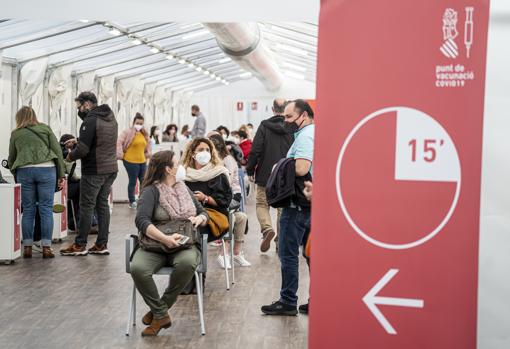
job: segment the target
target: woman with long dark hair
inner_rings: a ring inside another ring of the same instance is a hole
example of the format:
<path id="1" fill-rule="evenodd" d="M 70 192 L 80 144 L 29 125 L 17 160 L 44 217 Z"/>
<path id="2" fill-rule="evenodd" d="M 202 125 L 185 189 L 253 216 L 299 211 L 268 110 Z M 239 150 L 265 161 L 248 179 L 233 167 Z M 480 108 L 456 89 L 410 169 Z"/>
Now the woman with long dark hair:
<path id="1" fill-rule="evenodd" d="M 147 238 L 157 242 L 170 249 L 177 247 L 183 236 L 177 233 L 167 235 L 158 228 L 174 220 L 189 220 L 196 228 L 207 225 L 208 219 L 208 214 L 184 183 L 185 171 L 183 167 L 179 166 L 175 154 L 171 151 L 162 151 L 152 155 L 143 185 L 143 189 L 139 202 L 135 223 L 139 231 L 140 239 Z M 140 244 L 141 248 L 136 251 L 133 257 L 131 265 L 131 275 L 137 288 L 150 310 L 141 320 L 147 327 L 142 331 L 142 336 L 156 336 L 160 330 L 171 326 L 171 320 L 168 311 L 176 301 L 178 296 L 192 279 L 195 271 L 200 261 L 200 252 L 197 245 L 171 253 L 152 252 L 145 248 L 144 244 Z M 160 297 L 152 275 L 164 266 L 169 266 L 173 267 L 169 285 L 162 296 Z"/>
<path id="2" fill-rule="evenodd" d="M 149 137 L 152 142 L 154 142 L 152 146 L 161 144 L 160 143 L 160 140 L 161 132 L 159 128 L 159 126 L 155 125 L 151 127 L 150 131 L 150 135 Z"/>
<path id="3" fill-rule="evenodd" d="M 141 187 L 145 174 L 147 166 L 147 161 L 150 157 L 151 153 L 151 143 L 147 132 L 144 127 L 144 118 L 139 112 L 134 117 L 132 126 L 122 132 L 118 138 L 117 145 L 117 159 L 122 160 L 128 174 L 129 179 L 128 188 L 129 207 L 135 209 L 136 207 L 135 191 L 137 180 L 138 180 Z"/>
<path id="4" fill-rule="evenodd" d="M 178 135 L 178 129 L 177 125 L 173 124 L 169 124 L 163 133 L 162 140 L 162 142 L 179 142 Z"/>

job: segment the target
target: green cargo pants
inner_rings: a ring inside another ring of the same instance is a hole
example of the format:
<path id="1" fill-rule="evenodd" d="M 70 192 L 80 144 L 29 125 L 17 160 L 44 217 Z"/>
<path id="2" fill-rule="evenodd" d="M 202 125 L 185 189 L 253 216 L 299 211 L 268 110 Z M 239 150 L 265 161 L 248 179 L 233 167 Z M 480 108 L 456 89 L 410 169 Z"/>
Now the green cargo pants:
<path id="1" fill-rule="evenodd" d="M 145 251 L 141 249 L 137 250 L 133 258 L 131 266 L 131 275 L 137 289 L 152 312 L 157 320 L 166 316 L 168 311 L 176 301 L 177 297 L 193 278 L 196 269 L 200 261 L 200 252 L 196 246 L 170 255 L 168 255 Z M 174 269 L 170 277 L 169 284 L 161 298 L 159 295 L 158 290 L 153 278 L 153 275 L 163 267 L 172 266 Z"/>

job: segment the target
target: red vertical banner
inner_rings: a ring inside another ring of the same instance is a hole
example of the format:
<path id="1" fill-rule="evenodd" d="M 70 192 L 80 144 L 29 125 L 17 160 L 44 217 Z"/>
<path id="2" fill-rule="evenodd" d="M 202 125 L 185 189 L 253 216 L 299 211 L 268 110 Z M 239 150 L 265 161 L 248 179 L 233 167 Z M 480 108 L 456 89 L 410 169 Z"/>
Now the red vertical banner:
<path id="1" fill-rule="evenodd" d="M 489 1 L 473 0 L 428 1 L 382 0 L 377 1 L 359 0 L 341 1 L 323 0 L 321 5 L 317 94 L 316 140 L 314 165 L 313 232 L 311 284 L 310 348 L 402 348 L 467 349 L 476 348 L 478 252 L 483 112 Z"/>
<path id="2" fill-rule="evenodd" d="M 13 219 L 14 225 L 14 245 L 13 247 L 15 252 L 21 250 L 21 186 L 17 184 L 14 188 L 14 203 L 13 207 L 14 221 Z"/>

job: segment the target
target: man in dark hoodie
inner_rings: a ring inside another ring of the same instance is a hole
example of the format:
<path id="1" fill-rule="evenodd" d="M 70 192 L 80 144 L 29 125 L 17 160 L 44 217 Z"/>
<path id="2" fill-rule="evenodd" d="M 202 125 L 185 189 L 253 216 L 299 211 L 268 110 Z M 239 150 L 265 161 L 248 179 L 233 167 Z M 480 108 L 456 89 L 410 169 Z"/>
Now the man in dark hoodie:
<path id="1" fill-rule="evenodd" d="M 286 103 L 285 99 L 275 99 L 273 103 L 273 111 L 275 115 L 261 123 L 254 138 L 251 150 L 248 157 L 248 162 L 246 168 L 247 173 L 251 181 L 257 183 L 256 206 L 256 212 L 263 236 L 260 248 L 261 252 L 267 252 L 270 247 L 270 243 L 276 234 L 272 224 L 270 213 L 270 208 L 267 201 L 265 188 L 274 165 L 281 159 L 285 157 L 293 141 L 293 135 L 286 132 L 284 125 L 284 118 L 283 114 L 285 109 Z M 278 221 L 282 210 L 278 210 Z"/>
<path id="2" fill-rule="evenodd" d="M 66 142 L 66 146 L 74 148 L 67 156 L 67 161 L 75 161 L 81 158 L 80 204 L 81 214 L 78 234 L 73 245 L 59 251 L 64 256 L 81 256 L 91 254 L 109 255 L 107 247 L 110 219 L 110 211 L 108 200 L 111 187 L 117 175 L 118 169 L 116 155 L 116 147 L 118 132 L 118 125 L 113 112 L 107 104 L 98 106 L 96 96 L 91 92 L 82 92 L 75 100 L 78 111 L 78 116 L 83 120 L 78 140 L 74 139 Z M 87 251 L 87 240 L 91 224 L 95 207 L 98 217 L 98 236 L 94 245 Z"/>

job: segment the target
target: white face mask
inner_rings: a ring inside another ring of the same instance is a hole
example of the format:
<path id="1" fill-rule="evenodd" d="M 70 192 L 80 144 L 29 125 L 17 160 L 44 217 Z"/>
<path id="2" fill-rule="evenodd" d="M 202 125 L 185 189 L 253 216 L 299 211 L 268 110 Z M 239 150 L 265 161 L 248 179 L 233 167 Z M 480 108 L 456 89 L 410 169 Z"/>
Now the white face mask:
<path id="1" fill-rule="evenodd" d="M 233 138 L 233 142 L 238 145 L 240 144 L 240 138 L 234 137 Z"/>
<path id="2" fill-rule="evenodd" d="M 158 136 L 162 133 L 161 132 L 159 129 L 154 131 L 154 135 Z"/>
<path id="3" fill-rule="evenodd" d="M 176 182 L 180 182 L 184 181 L 186 176 L 186 172 L 185 168 L 181 165 L 180 164 L 177 168 L 177 171 L 175 177 Z"/>
<path id="4" fill-rule="evenodd" d="M 136 124 L 134 126 L 135 130 L 139 132 L 140 131 L 142 130 L 143 126 L 144 125 Z"/>
<path id="5" fill-rule="evenodd" d="M 222 137 L 224 141 L 225 139 L 225 142 L 228 138 L 226 134 L 223 134 Z"/>
<path id="6" fill-rule="evenodd" d="M 195 159 L 199 164 L 203 166 L 207 165 L 210 161 L 211 159 L 211 155 L 209 152 L 205 151 L 200 151 L 202 152 L 198 152 L 195 156 Z"/>

